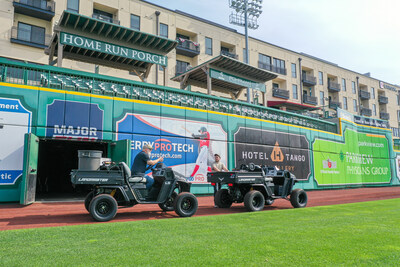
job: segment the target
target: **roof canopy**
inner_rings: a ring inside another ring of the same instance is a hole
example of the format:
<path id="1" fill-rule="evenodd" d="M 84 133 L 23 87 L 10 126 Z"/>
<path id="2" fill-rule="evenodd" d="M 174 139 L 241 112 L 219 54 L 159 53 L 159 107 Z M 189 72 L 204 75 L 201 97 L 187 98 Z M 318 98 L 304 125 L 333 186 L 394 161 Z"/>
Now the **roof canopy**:
<path id="1" fill-rule="evenodd" d="M 57 64 L 61 67 L 63 58 L 65 58 L 132 71 L 136 72 L 143 78 L 147 77 L 149 70 L 154 63 L 163 66 L 167 66 L 167 59 L 166 54 L 175 48 L 178 43 L 177 41 L 128 28 L 112 23 L 65 10 L 61 16 L 58 24 L 54 28 L 54 33 L 50 44 L 46 51 L 49 55 L 50 64 L 54 64 L 53 57 L 58 56 Z"/>
<path id="2" fill-rule="evenodd" d="M 180 82 L 182 89 L 189 85 L 197 86 L 208 89 L 208 94 L 211 94 L 211 90 L 219 91 L 231 94 L 232 98 L 236 99 L 243 89 L 250 88 L 264 92 L 265 92 L 265 82 L 273 79 L 278 76 L 269 72 L 249 65 L 227 56 L 220 55 L 196 67 L 187 70 L 187 71 L 172 78 L 172 80 Z"/>
<path id="3" fill-rule="evenodd" d="M 288 111 L 289 110 L 299 111 L 304 110 L 318 110 L 321 108 L 315 106 L 298 103 L 293 102 L 289 101 L 267 101 L 267 106 L 270 107 L 286 107 Z"/>

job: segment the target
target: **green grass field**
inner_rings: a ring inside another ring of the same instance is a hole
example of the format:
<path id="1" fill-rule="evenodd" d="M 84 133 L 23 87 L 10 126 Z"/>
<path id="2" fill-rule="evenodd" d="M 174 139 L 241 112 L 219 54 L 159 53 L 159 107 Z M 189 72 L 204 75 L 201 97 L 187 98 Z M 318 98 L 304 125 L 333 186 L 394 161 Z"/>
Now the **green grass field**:
<path id="1" fill-rule="evenodd" d="M 0 266 L 6 266 L 135 266 L 141 265 L 164 266 L 250 266 L 274 265 L 278 266 L 399 266 L 400 261 L 400 199 L 301 209 L 292 209 L 216 216 L 116 223 L 108 223 L 74 226 L 5 231 L 0 232 Z"/>

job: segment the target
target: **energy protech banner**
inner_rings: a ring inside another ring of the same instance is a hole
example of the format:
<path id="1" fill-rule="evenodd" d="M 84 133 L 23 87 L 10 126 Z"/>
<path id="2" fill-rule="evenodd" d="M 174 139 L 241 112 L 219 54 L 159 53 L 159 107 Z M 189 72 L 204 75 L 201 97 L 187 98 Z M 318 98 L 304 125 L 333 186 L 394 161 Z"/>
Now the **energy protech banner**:
<path id="1" fill-rule="evenodd" d="M 238 168 L 242 164 L 254 163 L 260 165 L 275 166 L 283 170 L 287 170 L 295 174 L 296 178 L 300 180 L 307 180 L 310 174 L 310 159 L 309 144 L 305 136 L 280 132 L 255 129 L 240 127 L 234 136 L 235 144 L 235 163 Z"/>
<path id="2" fill-rule="evenodd" d="M 319 185 L 334 185 L 357 184 L 389 183 L 391 179 L 391 173 L 388 142 L 387 138 L 383 135 L 370 134 L 364 133 L 358 133 L 350 129 L 346 129 L 344 134 L 345 138 L 345 142 L 340 142 L 316 139 L 313 145 L 314 167 L 315 179 Z"/>
<path id="3" fill-rule="evenodd" d="M 0 174 L 0 185 L 11 185 L 15 183 L 18 178 L 22 175 L 23 167 L 24 135 L 30 132 L 32 113 L 23 106 L 18 99 L 0 98 Z"/>
<path id="4" fill-rule="evenodd" d="M 204 122 L 157 116 L 138 114 L 127 114 L 116 124 L 117 134 L 117 140 L 131 139 L 132 162 L 135 157 L 142 149 L 144 144 L 150 144 L 154 147 L 150 158 L 164 157 L 164 163 L 168 166 L 173 168 L 175 174 L 185 178 L 194 183 L 207 183 L 206 175 L 209 170 L 214 159 L 213 155 L 217 153 L 222 156 L 223 161 L 226 165 L 227 155 L 227 135 L 220 124 L 216 124 Z M 137 133 L 145 131 L 146 135 Z"/>

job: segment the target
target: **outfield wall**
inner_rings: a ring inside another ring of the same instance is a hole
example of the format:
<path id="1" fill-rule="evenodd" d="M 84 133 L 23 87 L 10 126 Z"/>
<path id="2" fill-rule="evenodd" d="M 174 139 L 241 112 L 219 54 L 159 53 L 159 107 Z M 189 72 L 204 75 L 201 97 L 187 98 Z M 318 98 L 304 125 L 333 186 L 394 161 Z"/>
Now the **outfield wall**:
<path id="1" fill-rule="evenodd" d="M 22 169 L 23 164 L 24 134 L 30 132 L 42 138 L 52 138 L 99 141 L 114 141 L 126 139 L 132 139 L 132 160 L 141 149 L 143 144 L 150 142 L 154 147 L 153 156 L 164 156 L 166 164 L 182 176 L 189 177 L 193 171 L 200 151 L 200 140 L 193 138 L 192 134 L 197 134 L 201 127 L 206 127 L 211 139 L 207 155 L 207 162 L 201 165 L 193 180 L 193 193 L 211 193 L 212 189 L 206 182 L 207 167 L 211 164 L 213 154 L 218 152 L 230 170 L 243 163 L 274 165 L 292 171 L 300 181 L 296 186 L 306 189 L 318 189 L 369 186 L 386 186 L 399 185 L 399 160 L 393 148 L 392 132 L 388 129 L 359 125 L 341 118 L 339 134 L 264 119 L 195 108 L 172 105 L 134 99 L 122 98 L 16 84 L 0 83 L 0 147 L 0 201 L 19 201 Z"/>

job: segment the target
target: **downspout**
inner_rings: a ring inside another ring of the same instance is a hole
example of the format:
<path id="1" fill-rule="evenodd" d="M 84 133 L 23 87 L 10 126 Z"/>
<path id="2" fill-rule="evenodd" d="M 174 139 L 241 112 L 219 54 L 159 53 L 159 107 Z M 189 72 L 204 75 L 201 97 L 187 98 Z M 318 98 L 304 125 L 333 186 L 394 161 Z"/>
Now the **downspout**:
<path id="1" fill-rule="evenodd" d="M 356 80 L 356 88 L 358 96 L 358 102 L 359 102 L 358 104 L 359 108 L 358 113 L 361 117 L 362 114 L 361 113 L 361 106 L 362 108 L 361 101 L 361 95 L 359 85 L 359 78 L 357 75 Z"/>
<path id="2" fill-rule="evenodd" d="M 155 13 L 156 17 L 156 35 L 159 36 L 159 19 L 160 11 L 156 11 Z M 158 77 L 159 67 L 160 66 L 156 65 L 155 72 L 155 84 L 158 85 Z"/>
<path id="3" fill-rule="evenodd" d="M 301 104 L 303 104 L 303 90 L 302 75 L 302 69 L 301 64 L 302 58 L 298 58 L 299 62 L 299 70 L 300 86 L 300 93 L 299 91 L 301 98 Z"/>

